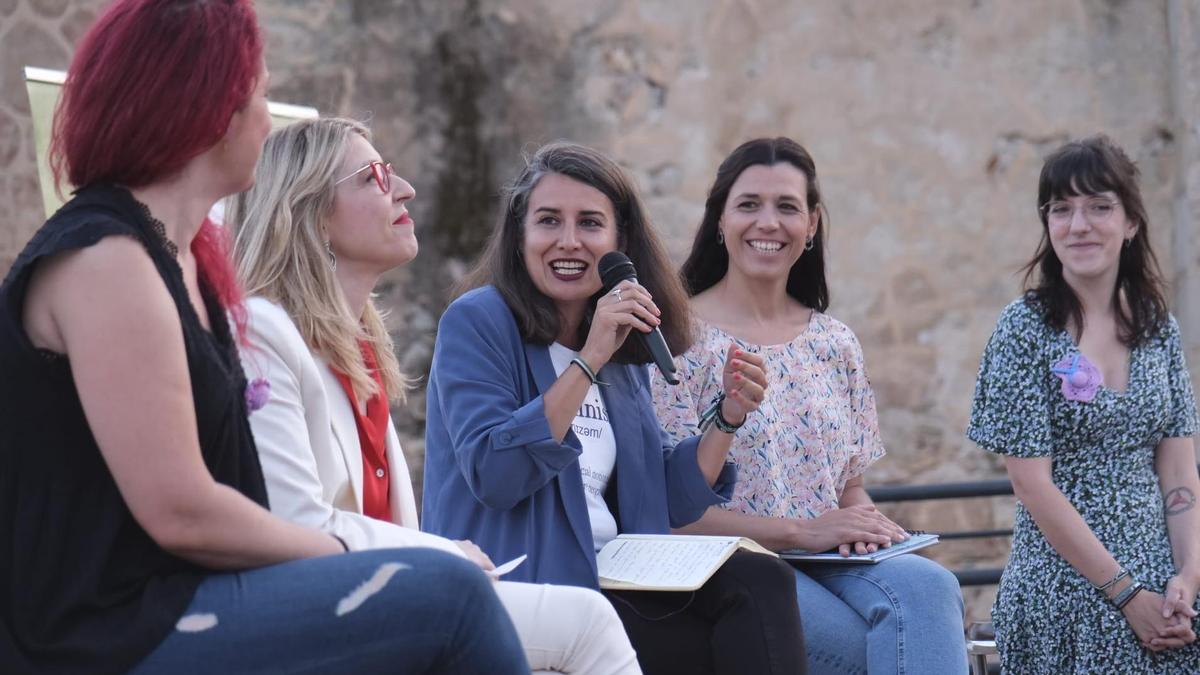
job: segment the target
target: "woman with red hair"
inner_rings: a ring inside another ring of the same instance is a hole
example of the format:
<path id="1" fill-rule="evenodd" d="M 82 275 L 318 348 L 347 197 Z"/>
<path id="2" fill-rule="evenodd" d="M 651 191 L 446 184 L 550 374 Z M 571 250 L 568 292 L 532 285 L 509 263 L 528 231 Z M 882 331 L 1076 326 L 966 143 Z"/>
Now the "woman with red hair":
<path id="1" fill-rule="evenodd" d="M 515 633 L 484 574 L 468 561 L 428 548 L 349 553 L 339 538 L 272 517 L 246 414 L 259 397 L 246 382 L 226 315 L 240 316 L 241 301 L 221 232 L 204 218 L 217 199 L 249 188 L 270 123 L 265 100 L 268 80 L 256 18 L 249 0 L 116 0 L 89 30 L 74 57 L 56 116 L 51 156 L 56 178 L 78 186 L 73 198 L 36 233 L 0 285 L 0 547 L 0 661 L 6 673 L 229 672 L 529 672 Z"/>

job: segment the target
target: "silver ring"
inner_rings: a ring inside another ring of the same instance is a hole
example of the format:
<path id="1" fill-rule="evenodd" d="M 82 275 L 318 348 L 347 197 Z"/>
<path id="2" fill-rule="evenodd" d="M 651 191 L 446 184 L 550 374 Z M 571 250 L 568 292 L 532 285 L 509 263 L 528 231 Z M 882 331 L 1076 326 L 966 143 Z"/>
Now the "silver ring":
<path id="1" fill-rule="evenodd" d="M 613 290 L 610 294 L 615 296 L 618 302 L 622 301 L 621 293 L 621 289 L 618 287 Z"/>

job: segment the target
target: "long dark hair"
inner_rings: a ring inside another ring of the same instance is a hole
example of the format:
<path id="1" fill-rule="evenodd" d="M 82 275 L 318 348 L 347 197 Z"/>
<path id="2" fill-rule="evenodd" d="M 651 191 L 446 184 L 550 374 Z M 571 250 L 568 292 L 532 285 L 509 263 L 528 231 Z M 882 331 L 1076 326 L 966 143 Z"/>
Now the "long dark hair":
<path id="1" fill-rule="evenodd" d="M 805 175 L 807 188 L 806 203 L 808 210 L 818 212 L 819 218 L 812 249 L 804 252 L 790 270 L 786 287 L 788 295 L 816 311 L 825 311 L 829 304 L 829 294 L 825 271 L 824 251 L 828 213 L 823 204 L 815 164 L 807 150 L 797 142 L 785 137 L 756 139 L 743 143 L 722 162 L 706 199 L 704 214 L 690 253 L 679 272 L 689 295 L 695 295 L 713 286 L 727 274 L 729 262 L 728 250 L 717 240 L 719 223 L 733 184 L 747 168 L 757 165 L 769 166 L 784 162 L 791 164 Z"/>
<path id="2" fill-rule="evenodd" d="M 523 255 L 524 223 L 531 193 L 541 179 L 549 174 L 559 174 L 597 189 L 611 201 L 616 219 L 619 249 L 629 257 L 637 270 L 639 283 L 649 291 L 662 314 L 660 328 L 673 354 L 683 353 L 690 347 L 692 339 L 686 294 L 675 274 L 665 248 L 651 226 L 633 181 L 613 160 L 592 148 L 572 143 L 556 142 L 542 147 L 529 159 L 524 169 L 506 192 L 498 222 L 477 264 L 460 285 L 457 293 L 489 284 L 496 286 L 515 316 L 524 339 L 537 344 L 550 344 L 559 336 L 561 321 L 554 301 L 539 291 L 530 278 Z M 612 358 L 617 363 L 650 363 L 653 359 L 640 340 L 628 339 Z M 579 329 L 579 339 L 585 340 L 598 296 L 592 298 Z"/>
<path id="3" fill-rule="evenodd" d="M 1090 195 L 1110 191 L 1116 194 L 1126 215 L 1137 226 L 1133 238 L 1120 252 L 1117 279 L 1113 294 L 1119 340 L 1131 349 L 1158 332 L 1168 317 L 1164 281 L 1148 235 L 1148 219 L 1138 181 L 1139 169 L 1121 148 L 1105 135 L 1097 135 L 1085 139 L 1069 142 L 1052 153 L 1045 161 L 1039 181 L 1037 206 L 1042 226 L 1042 235 L 1036 254 L 1023 268 L 1027 299 L 1040 309 L 1047 324 L 1057 330 L 1065 330 L 1069 321 L 1082 330 L 1083 310 L 1078 298 L 1063 277 L 1062 263 L 1054 251 L 1049 238 L 1048 216 L 1042 206 L 1051 201 L 1079 195 Z"/>

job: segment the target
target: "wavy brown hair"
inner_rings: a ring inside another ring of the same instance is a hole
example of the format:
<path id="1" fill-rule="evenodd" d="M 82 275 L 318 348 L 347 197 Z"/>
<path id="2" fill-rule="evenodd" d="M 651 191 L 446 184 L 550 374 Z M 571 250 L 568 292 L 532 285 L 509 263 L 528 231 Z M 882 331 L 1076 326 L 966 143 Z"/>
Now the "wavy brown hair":
<path id="1" fill-rule="evenodd" d="M 597 189 L 611 201 L 617 226 L 618 249 L 629 257 L 637 271 L 639 283 L 649 291 L 662 314 L 660 329 L 672 353 L 681 354 L 691 346 L 692 339 L 687 298 L 661 241 L 652 227 L 633 181 L 617 163 L 596 149 L 568 142 L 555 142 L 542 147 L 527 162 L 526 166 L 506 192 L 498 222 L 477 264 L 459 286 L 457 295 L 470 289 L 490 284 L 496 287 L 513 313 L 524 339 L 537 344 L 551 344 L 560 333 L 561 320 L 554 301 L 538 290 L 529 276 L 523 254 L 524 224 L 532 191 L 545 175 L 558 174 Z M 620 363 L 651 363 L 653 359 L 640 340 L 629 339 L 614 354 L 613 361 Z M 592 297 L 579 329 L 580 340 L 586 340 L 595 304 L 602 292 Z"/>
<path id="2" fill-rule="evenodd" d="M 806 206 L 810 212 L 818 212 L 819 218 L 812 249 L 804 252 L 790 270 L 786 287 L 788 294 L 806 306 L 817 311 L 825 311 L 829 304 L 829 292 L 825 272 L 824 252 L 828 214 L 823 204 L 815 163 L 806 149 L 789 137 L 755 139 L 744 143 L 733 151 L 720 165 L 706 200 L 704 213 L 690 253 L 680 270 L 680 274 L 689 294 L 696 295 L 718 283 L 728 272 L 729 256 L 726 247 L 718 241 L 719 223 L 732 187 L 740 175 L 751 166 L 762 165 L 769 166 L 787 162 L 806 176 Z"/>
<path id="3" fill-rule="evenodd" d="M 1121 148 L 1104 134 L 1066 143 L 1047 157 L 1040 175 L 1037 202 L 1042 228 L 1041 240 L 1033 258 L 1023 267 L 1027 299 L 1042 312 L 1044 321 L 1055 330 L 1065 330 L 1069 324 L 1083 328 L 1083 311 L 1079 299 L 1064 278 L 1062 264 L 1051 246 L 1047 214 L 1042 207 L 1050 201 L 1080 195 L 1093 195 L 1111 191 L 1116 194 L 1127 217 L 1135 223 L 1136 231 L 1128 246 L 1123 246 L 1119 257 L 1117 279 L 1112 298 L 1116 312 L 1119 339 L 1131 349 L 1159 332 L 1168 316 L 1164 281 L 1147 232 L 1149 223 L 1139 184 L 1139 169 Z"/>

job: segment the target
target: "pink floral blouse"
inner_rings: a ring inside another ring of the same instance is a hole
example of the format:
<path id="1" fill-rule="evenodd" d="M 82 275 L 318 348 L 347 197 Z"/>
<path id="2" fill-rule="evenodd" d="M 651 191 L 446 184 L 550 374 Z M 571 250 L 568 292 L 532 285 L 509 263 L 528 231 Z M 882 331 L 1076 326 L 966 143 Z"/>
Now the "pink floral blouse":
<path id="1" fill-rule="evenodd" d="M 731 341 L 742 349 L 764 356 L 769 384 L 766 398 L 735 436 L 730 456 L 738 465 L 738 479 L 732 499 L 723 507 L 748 514 L 795 518 L 813 518 L 836 508 L 844 485 L 885 454 L 880 437 L 874 396 L 867 378 L 861 346 L 848 326 L 822 313 L 814 312 L 806 330 L 786 344 L 758 346 L 734 338 L 717 327 L 697 321 L 697 341 L 689 351 L 675 359 L 682 384 L 671 387 L 651 365 L 652 388 L 658 419 L 674 441 L 696 434 L 698 417 L 720 391 L 722 362 Z"/>

